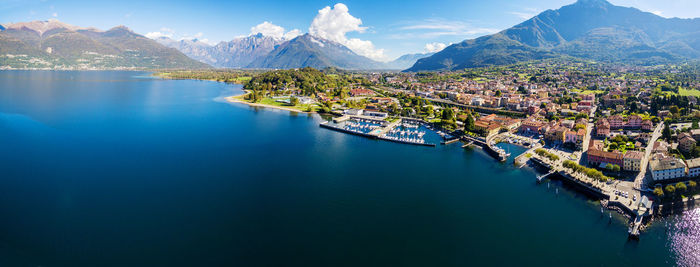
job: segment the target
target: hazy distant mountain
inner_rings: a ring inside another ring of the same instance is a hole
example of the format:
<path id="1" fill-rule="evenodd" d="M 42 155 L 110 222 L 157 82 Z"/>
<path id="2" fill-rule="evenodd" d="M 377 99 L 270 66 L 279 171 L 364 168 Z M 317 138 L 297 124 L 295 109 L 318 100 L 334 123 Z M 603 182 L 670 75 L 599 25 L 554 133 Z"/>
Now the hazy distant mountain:
<path id="1" fill-rule="evenodd" d="M 328 67 L 336 67 L 344 69 L 383 69 L 387 67 L 384 63 L 378 62 L 357 54 L 341 44 L 310 35 L 311 34 L 303 34 L 278 46 L 265 57 L 257 59 L 246 67 L 253 68 L 282 69 L 309 67 L 320 69 Z"/>
<path id="2" fill-rule="evenodd" d="M 413 54 L 405 54 L 394 60 L 386 63 L 387 67 L 390 69 L 397 69 L 402 70 L 410 67 L 414 65 L 418 59 L 424 58 L 432 55 L 436 53 L 415 53 Z"/>
<path id="3" fill-rule="evenodd" d="M 633 8 L 615 6 L 604 0 L 581 0 L 556 10 L 548 10 L 520 24 L 495 34 L 464 41 L 450 46 L 430 57 L 419 60 L 407 71 L 434 70 L 445 70 L 514 63 L 519 61 L 539 59 L 564 55 L 604 61 L 617 61 L 647 63 L 664 62 L 680 59 L 684 57 L 697 59 L 700 54 L 700 19 L 668 19 Z"/>
<path id="4" fill-rule="evenodd" d="M 193 39 L 189 40 L 185 39 L 178 41 L 172 39 L 167 37 L 160 37 L 154 40 L 167 47 L 175 48 L 184 54 L 191 58 L 210 65 L 215 66 L 217 61 L 211 54 L 212 46 L 197 39 Z"/>
<path id="5" fill-rule="evenodd" d="M 222 42 L 213 47 L 212 54 L 218 61 L 215 66 L 233 68 L 244 68 L 257 59 L 265 57 L 279 45 L 284 42 L 284 40 L 259 34 L 234 39 L 228 42 Z"/>
<path id="6" fill-rule="evenodd" d="M 236 38 L 228 42 L 221 42 L 214 46 L 205 43 L 197 40 L 184 40 L 176 41 L 166 37 L 161 37 L 156 40 L 163 45 L 177 49 L 189 57 L 216 67 L 233 68 L 241 68 L 245 67 L 255 60 L 265 56 L 277 46 L 285 41 L 282 39 L 266 36 L 259 34 Z"/>
<path id="7" fill-rule="evenodd" d="M 86 69 L 95 68 L 205 68 L 207 65 L 191 59 L 175 49 L 168 48 L 154 41 L 136 33 L 123 26 L 116 27 L 106 31 L 69 25 L 56 20 L 17 23 L 5 25 L 6 30 L 0 31 L 0 67 L 27 68 L 82 68 Z"/>

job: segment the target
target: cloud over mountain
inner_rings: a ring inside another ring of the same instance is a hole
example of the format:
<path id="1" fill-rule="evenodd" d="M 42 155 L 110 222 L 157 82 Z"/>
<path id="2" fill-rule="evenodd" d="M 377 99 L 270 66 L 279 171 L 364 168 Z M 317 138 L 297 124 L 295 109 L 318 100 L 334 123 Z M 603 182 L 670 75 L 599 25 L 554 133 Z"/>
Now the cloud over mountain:
<path id="1" fill-rule="evenodd" d="M 447 45 L 443 43 L 435 42 L 431 43 L 429 43 L 425 45 L 425 50 L 430 53 L 438 52 L 444 49 Z"/>
<path id="2" fill-rule="evenodd" d="M 266 36 L 274 37 L 275 38 L 289 40 L 301 35 L 301 31 L 297 29 L 294 29 L 288 32 L 285 32 L 285 28 L 271 23 L 272 22 L 265 21 L 264 22 L 255 26 L 250 28 L 250 35 L 254 35 L 260 33 Z"/>
<path id="3" fill-rule="evenodd" d="M 358 38 L 348 38 L 346 34 L 352 32 L 357 32 L 362 33 L 366 31 L 367 27 L 362 27 L 362 20 L 351 15 L 347 6 L 341 2 L 332 7 L 328 6 L 318 11 L 317 15 L 313 20 L 309 29 L 310 34 L 316 36 L 345 45 L 350 49 L 360 55 L 376 60 L 386 60 L 387 58 L 384 53 L 384 49 L 377 49 L 370 40 L 362 40 Z"/>

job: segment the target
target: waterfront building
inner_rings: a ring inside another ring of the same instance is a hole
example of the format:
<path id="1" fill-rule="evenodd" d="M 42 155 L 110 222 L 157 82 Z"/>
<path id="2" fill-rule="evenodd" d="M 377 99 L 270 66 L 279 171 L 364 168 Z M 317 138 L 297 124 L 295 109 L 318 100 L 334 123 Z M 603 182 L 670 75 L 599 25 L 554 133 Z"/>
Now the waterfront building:
<path id="1" fill-rule="evenodd" d="M 686 164 L 688 169 L 688 173 L 687 176 L 691 178 L 694 178 L 700 176 L 700 158 L 696 158 L 694 159 L 686 160 Z"/>
<path id="2" fill-rule="evenodd" d="M 686 175 L 686 167 L 685 163 L 681 160 L 677 158 L 668 156 L 670 157 L 656 157 L 652 159 L 649 163 L 648 169 L 652 172 L 652 177 L 654 181 L 662 181 L 675 179 L 685 177 Z"/>
<path id="3" fill-rule="evenodd" d="M 346 115 L 349 115 L 358 116 L 363 114 L 363 110 L 357 109 L 348 109 L 344 111 L 345 116 Z"/>
<path id="4" fill-rule="evenodd" d="M 642 152 L 638 151 L 627 151 L 623 157 L 623 170 L 628 171 L 640 171 L 641 162 L 644 155 Z"/>
<path id="5" fill-rule="evenodd" d="M 524 121 L 523 121 L 520 127 L 520 131 L 521 133 L 530 134 L 538 134 L 542 133 L 544 129 L 545 123 L 542 122 L 534 119 L 528 119 Z"/>
<path id="6" fill-rule="evenodd" d="M 378 119 L 382 119 L 382 120 L 388 117 L 388 113 L 375 110 L 365 109 L 363 113 L 366 116 L 372 117 Z"/>
<path id="7" fill-rule="evenodd" d="M 604 150 L 604 144 L 599 140 L 592 140 L 589 146 L 588 153 L 588 164 L 596 167 L 605 164 L 614 164 L 619 166 L 623 166 L 623 157 L 622 153 L 618 151 L 614 151 L 610 152 Z"/>

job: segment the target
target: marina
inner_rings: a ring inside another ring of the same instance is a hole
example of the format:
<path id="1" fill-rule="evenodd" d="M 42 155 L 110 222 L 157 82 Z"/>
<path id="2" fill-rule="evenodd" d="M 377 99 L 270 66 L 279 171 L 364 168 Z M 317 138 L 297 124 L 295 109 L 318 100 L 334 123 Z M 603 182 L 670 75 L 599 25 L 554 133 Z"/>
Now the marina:
<path id="1" fill-rule="evenodd" d="M 424 137 L 429 130 L 425 125 L 413 120 L 402 121 L 404 119 L 398 119 L 392 122 L 385 121 L 369 118 L 356 116 L 348 117 L 346 116 L 341 119 L 321 122 L 319 125 L 320 127 L 350 134 L 376 139 L 405 144 L 432 147 L 437 146 L 433 143 L 427 142 Z"/>

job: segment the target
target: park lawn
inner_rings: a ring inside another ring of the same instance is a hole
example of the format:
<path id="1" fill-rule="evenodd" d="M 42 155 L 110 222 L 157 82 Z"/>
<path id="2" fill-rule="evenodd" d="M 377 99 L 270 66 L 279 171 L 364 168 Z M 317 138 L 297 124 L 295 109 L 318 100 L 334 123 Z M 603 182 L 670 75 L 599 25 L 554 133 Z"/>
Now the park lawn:
<path id="1" fill-rule="evenodd" d="M 257 103 L 271 106 L 275 106 L 294 109 L 302 112 L 306 112 L 309 111 L 309 107 L 311 107 L 311 111 L 317 111 L 319 107 L 315 104 L 299 104 L 295 106 L 292 106 L 288 104 L 279 102 L 271 98 L 265 98 L 260 101 Z"/>
<path id="2" fill-rule="evenodd" d="M 251 80 L 253 78 L 250 76 L 243 76 L 235 78 L 234 83 L 243 84 Z"/>
<path id="3" fill-rule="evenodd" d="M 682 87 L 680 88 L 679 89 L 679 95 L 684 96 L 691 96 L 700 97 L 700 90 L 688 89 Z"/>

